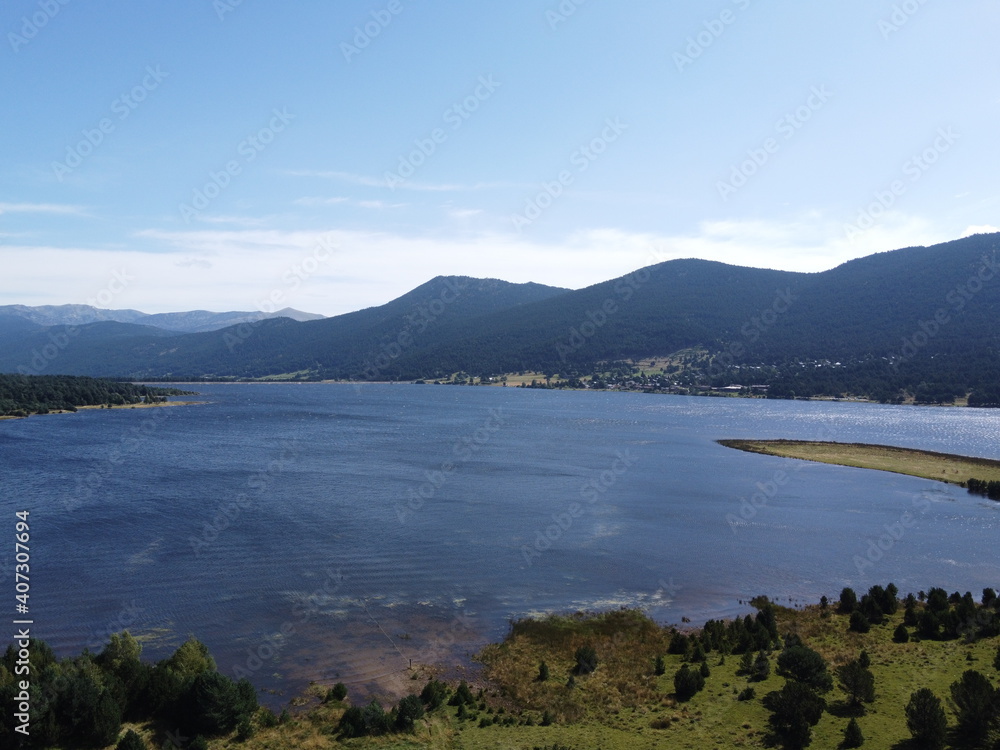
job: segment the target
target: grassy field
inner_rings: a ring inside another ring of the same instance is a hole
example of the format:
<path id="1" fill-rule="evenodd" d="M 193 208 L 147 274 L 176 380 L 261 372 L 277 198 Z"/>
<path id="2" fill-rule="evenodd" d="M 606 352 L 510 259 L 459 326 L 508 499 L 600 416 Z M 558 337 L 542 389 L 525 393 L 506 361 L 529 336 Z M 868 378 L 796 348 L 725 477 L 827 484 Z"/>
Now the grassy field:
<path id="1" fill-rule="evenodd" d="M 886 471 L 962 485 L 970 478 L 992 481 L 1000 480 L 1000 461 L 888 446 L 852 443 L 782 440 L 718 440 L 724 446 L 755 453 L 808 460 L 832 464 Z"/>
<path id="2" fill-rule="evenodd" d="M 335 728 L 349 701 L 313 704 L 277 727 L 259 728 L 251 738 L 239 743 L 232 736 L 212 740 L 210 748 L 242 747 L 248 750 L 283 750 L 287 748 L 448 748 L 529 750 L 533 748 L 587 750 L 763 748 L 769 714 L 760 699 L 786 681 L 774 673 L 778 650 L 770 654 L 771 676 L 753 684 L 757 697 L 739 702 L 736 695 L 749 685 L 747 677 L 737 674 L 740 657 L 712 652 L 706 657 L 710 670 L 704 689 L 686 703 L 678 703 L 673 695 L 673 677 L 684 657 L 666 654 L 672 631 L 649 620 L 640 612 L 624 610 L 597 615 L 579 615 L 516 623 L 503 643 L 491 645 L 481 653 L 482 675 L 470 683 L 477 701 L 464 720 L 457 717 L 458 708 L 442 706 L 416 722 L 414 733 L 345 740 L 336 739 Z M 908 748 L 904 708 L 912 692 L 926 686 L 942 699 L 953 723 L 948 701 L 949 687 L 966 669 L 976 669 L 997 683 L 994 661 L 1000 637 L 969 643 L 962 640 L 893 642 L 892 632 L 903 620 L 902 609 L 865 635 L 848 631 L 848 616 L 835 612 L 833 607 L 776 608 L 779 634 L 797 633 L 806 645 L 821 653 L 832 670 L 868 650 L 875 679 L 876 698 L 858 720 L 869 748 Z M 812 748 L 831 750 L 839 746 L 848 721 L 845 694 L 836 686 L 826 696 L 828 710 L 813 730 Z M 574 677 L 568 686 L 577 647 L 593 645 L 599 658 L 595 672 Z M 414 693 L 423 688 L 425 669 L 415 670 Z M 665 672 L 659 677 L 653 672 L 656 656 L 664 656 Z M 538 680 L 539 664 L 544 660 L 550 669 L 549 680 Z M 153 747 L 159 735 L 150 727 L 140 727 Z M 314 686 L 314 695 L 321 695 L 327 686 Z"/>

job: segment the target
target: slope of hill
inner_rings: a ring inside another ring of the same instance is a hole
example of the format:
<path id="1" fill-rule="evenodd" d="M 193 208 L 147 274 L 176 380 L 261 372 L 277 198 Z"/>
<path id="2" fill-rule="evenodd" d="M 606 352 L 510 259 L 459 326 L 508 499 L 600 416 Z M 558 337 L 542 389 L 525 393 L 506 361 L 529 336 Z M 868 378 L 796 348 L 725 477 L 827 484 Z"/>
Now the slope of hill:
<path id="1" fill-rule="evenodd" d="M 385 305 L 330 318 L 300 323 L 286 318 L 264 319 L 212 332 L 176 335 L 160 329 L 132 327 L 130 332 L 109 327 L 123 324 L 99 323 L 80 327 L 60 351 L 57 364 L 44 372 L 144 378 L 260 377 L 285 373 L 300 373 L 309 377 L 351 377 L 377 379 L 381 376 L 380 362 L 390 362 L 411 348 L 422 346 L 453 320 L 504 314 L 512 308 L 567 292 L 538 284 L 513 284 L 497 280 L 460 277 L 438 277 Z M 16 372 L 52 336 L 66 336 L 65 329 L 56 327 L 36 330 L 0 353 L 0 371 Z"/>
<path id="2" fill-rule="evenodd" d="M 978 235 L 931 247 L 906 248 L 854 260 L 826 272 L 810 274 L 748 268 L 692 259 L 669 261 L 577 291 L 464 277 L 438 277 L 387 304 L 328 319 L 298 322 L 285 318 L 247 323 L 211 332 L 181 335 L 125 324 L 98 323 L 80 327 L 75 339 L 60 349 L 58 372 L 143 378 L 253 378 L 274 376 L 378 380 L 446 377 L 461 370 L 477 376 L 529 370 L 576 376 L 591 374 L 617 361 L 653 357 L 693 347 L 707 353 L 688 362 L 687 381 L 723 385 L 735 382 L 770 383 L 775 396 L 859 394 L 892 401 L 906 391 L 928 401 L 946 401 L 975 390 L 979 403 L 1000 402 L 1000 330 L 999 234 Z M 12 371 L 60 331 L 56 328 L 16 329 L 0 315 L 0 371 Z"/>

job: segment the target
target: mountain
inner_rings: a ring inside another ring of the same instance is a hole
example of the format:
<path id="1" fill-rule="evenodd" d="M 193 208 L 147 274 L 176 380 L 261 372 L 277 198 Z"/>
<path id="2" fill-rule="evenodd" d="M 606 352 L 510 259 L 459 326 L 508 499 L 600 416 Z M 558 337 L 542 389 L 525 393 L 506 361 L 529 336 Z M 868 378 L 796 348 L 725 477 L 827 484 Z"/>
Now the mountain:
<path id="1" fill-rule="evenodd" d="M 493 279 L 474 279 L 466 277 L 438 277 L 387 304 L 339 316 L 300 323 L 286 318 L 264 319 L 212 332 L 181 334 L 145 327 L 111 328 L 124 325 L 104 322 L 78 326 L 73 331 L 57 326 L 22 332 L 0 352 L 0 371 L 17 372 L 56 336 L 64 344 L 59 351 L 58 362 L 44 372 L 140 378 L 255 377 L 286 373 L 303 373 L 313 377 L 389 377 L 378 364 L 384 359 L 387 366 L 406 351 L 436 340 L 456 321 L 501 315 L 514 308 L 568 292 L 564 290 L 533 283 L 515 284 Z M 0 335 L 5 330 L 0 316 Z"/>
<path id="2" fill-rule="evenodd" d="M 616 362 L 689 351 L 675 381 L 690 384 L 768 383 L 776 395 L 862 394 L 893 401 L 905 392 L 933 401 L 974 392 L 993 393 L 1000 383 L 1000 268 L 996 267 L 1000 234 L 978 235 L 930 247 L 911 247 L 852 260 L 826 272 L 809 274 L 750 268 L 694 259 L 668 261 L 578 291 L 465 277 L 437 277 L 388 304 L 326 319 L 301 322 L 281 318 L 199 333 L 175 333 L 128 324 L 95 323 L 79 327 L 48 372 L 142 378 L 251 378 L 281 375 L 304 379 L 329 378 L 381 380 L 447 377 L 462 370 L 475 376 L 534 370 L 573 378 L 608 370 Z M 7 329 L 0 315 L 0 371 L 13 371 L 61 328 Z"/>
<path id="3" fill-rule="evenodd" d="M 12 305 L 0 306 L 0 317 L 15 317 L 43 326 L 76 326 L 99 322 L 135 323 L 177 332 L 199 332 L 216 330 L 264 318 L 284 317 L 299 321 L 324 319 L 323 316 L 287 308 L 271 313 L 247 312 L 213 312 L 201 310 L 184 312 L 149 314 L 130 309 L 118 310 L 99 309 L 88 305 L 67 304 L 55 306 L 36 306 Z"/>

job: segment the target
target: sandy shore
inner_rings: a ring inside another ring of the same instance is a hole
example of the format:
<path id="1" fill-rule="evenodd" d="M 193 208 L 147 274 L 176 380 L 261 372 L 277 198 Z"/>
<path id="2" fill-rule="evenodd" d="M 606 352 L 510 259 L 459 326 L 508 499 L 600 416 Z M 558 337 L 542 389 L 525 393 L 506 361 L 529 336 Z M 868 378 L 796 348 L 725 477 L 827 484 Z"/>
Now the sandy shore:
<path id="1" fill-rule="evenodd" d="M 163 407 L 197 405 L 208 403 L 207 401 L 167 401 L 169 402 L 148 404 L 147 403 L 118 405 L 111 407 L 104 405 L 92 405 L 76 406 L 77 411 L 96 409 L 104 409 L 111 408 L 115 410 L 130 409 L 141 409 Z M 30 416 L 36 417 L 57 414 L 69 414 L 76 413 L 66 410 L 52 410 L 45 414 L 32 413 Z M 23 419 L 27 417 L 7 416 L 0 416 L 0 420 L 7 419 Z"/>

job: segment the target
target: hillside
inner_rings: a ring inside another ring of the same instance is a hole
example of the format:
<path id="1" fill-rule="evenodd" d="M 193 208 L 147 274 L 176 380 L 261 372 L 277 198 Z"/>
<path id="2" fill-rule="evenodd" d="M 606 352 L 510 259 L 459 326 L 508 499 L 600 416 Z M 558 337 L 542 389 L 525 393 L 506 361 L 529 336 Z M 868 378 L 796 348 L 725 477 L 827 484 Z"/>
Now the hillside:
<path id="1" fill-rule="evenodd" d="M 972 392 L 971 404 L 1000 404 L 1000 283 L 995 282 L 1000 234 L 978 235 L 934 246 L 901 249 L 852 260 L 826 272 L 810 274 L 757 269 L 691 259 L 668 261 L 578 291 L 463 277 L 438 277 L 387 304 L 328 319 L 298 322 L 283 317 L 192 335 L 120 323 L 96 323 L 79 327 L 51 366 L 60 372 L 140 378 L 264 378 L 401 380 L 444 379 L 460 371 L 476 377 L 528 371 L 578 378 L 609 370 L 617 362 L 661 356 L 688 349 L 697 351 L 659 385 L 769 383 L 772 396 L 857 394 L 887 401 L 909 395 L 926 402 L 948 402 Z M 0 371 L 14 371 L 66 330 L 55 327 L 26 328 L 0 315 Z"/>
<path id="2" fill-rule="evenodd" d="M 461 671 L 469 680 L 439 680 L 441 665 L 412 664 L 412 690 L 393 707 L 354 694 L 354 687 L 316 683 L 279 715 L 259 705 L 252 683 L 220 673 L 205 645 L 190 637 L 173 655 L 154 664 L 141 660 L 142 645 L 126 631 L 112 636 L 100 652 L 59 659 L 42 640 L 30 643 L 38 693 L 65 683 L 73 700 L 47 701 L 32 707 L 32 747 L 113 747 L 118 738 L 134 734 L 127 748 L 162 747 L 180 731 L 199 748 L 346 748 L 592 749 L 767 747 L 835 749 L 860 745 L 843 742 L 852 722 L 871 748 L 980 748 L 1000 720 L 995 677 L 1000 666 L 998 600 L 990 588 L 980 598 L 936 588 L 901 598 L 891 584 L 872 586 L 867 593 L 844 589 L 839 601 L 793 609 L 755 598 L 756 614 L 683 630 L 660 625 L 634 609 L 514 621 L 504 641 L 484 648 L 475 659 L 482 667 Z M 0 660 L 0 676 L 13 673 L 18 652 L 12 645 Z M 13 681 L 0 679 L 0 695 L 10 703 L 18 692 Z M 10 717 L 1 717 L 0 739 L 16 742 Z"/>

